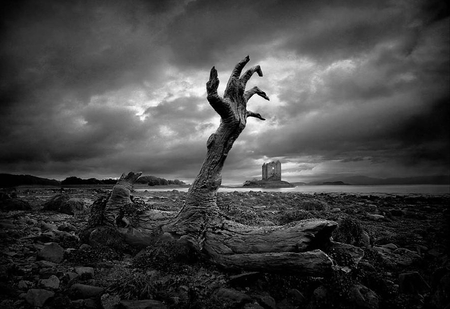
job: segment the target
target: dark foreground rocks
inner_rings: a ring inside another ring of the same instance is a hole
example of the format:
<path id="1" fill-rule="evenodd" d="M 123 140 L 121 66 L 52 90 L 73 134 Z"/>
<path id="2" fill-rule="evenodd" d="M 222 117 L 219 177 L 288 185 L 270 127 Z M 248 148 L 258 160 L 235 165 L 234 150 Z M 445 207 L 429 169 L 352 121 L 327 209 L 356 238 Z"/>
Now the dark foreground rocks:
<path id="1" fill-rule="evenodd" d="M 158 243 L 151 247 L 141 249 L 92 246 L 81 242 L 79 232 L 85 228 L 89 208 L 96 199 L 108 192 L 91 189 L 60 191 L 48 190 L 19 191 L 7 198 L 7 206 L 0 207 L 0 308 L 202 308 L 393 308 L 445 308 L 450 305 L 449 214 L 450 196 L 392 195 L 308 194 L 267 192 L 241 192 L 219 193 L 218 203 L 222 211 L 233 220 L 250 225 L 280 225 L 312 217 L 338 221 L 339 225 L 333 235 L 334 240 L 356 246 L 365 253 L 357 262 L 352 257 L 352 253 L 344 248 L 337 248 L 327 252 L 336 263 L 332 274 L 326 278 L 296 276 L 289 273 L 270 273 L 239 270 L 227 272 L 213 265 L 202 255 L 190 256 L 170 242 Z M 170 192 L 135 192 L 134 198 L 155 209 L 178 211 L 184 200 L 186 193 L 174 191 Z M 10 207 L 12 198 L 28 204 L 26 209 Z M 66 208 L 60 206 L 71 200 L 77 202 Z"/>

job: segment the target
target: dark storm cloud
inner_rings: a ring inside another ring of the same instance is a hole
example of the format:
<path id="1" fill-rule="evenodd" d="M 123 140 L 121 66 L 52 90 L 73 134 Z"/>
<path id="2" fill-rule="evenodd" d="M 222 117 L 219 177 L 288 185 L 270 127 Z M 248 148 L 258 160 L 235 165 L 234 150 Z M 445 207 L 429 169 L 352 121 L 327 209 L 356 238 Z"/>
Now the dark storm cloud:
<path id="1" fill-rule="evenodd" d="M 224 178 L 240 180 L 258 175 L 263 160 L 280 159 L 291 177 L 340 172 L 346 167 L 361 171 L 402 173 L 432 173 L 449 168 L 449 110 L 449 9 L 445 1 L 279 1 L 275 0 L 223 1 L 15 1 L 3 2 L 1 12 L 0 83 L 0 167 L 1 171 L 42 175 L 109 177 L 130 170 L 139 170 L 164 177 L 194 178 L 206 153 L 205 142 L 218 124 L 218 118 L 205 99 L 205 85 L 212 65 L 218 68 L 222 92 L 232 66 L 249 53 L 251 59 L 249 66 L 261 64 L 264 78 L 253 77 L 248 86 L 259 85 L 271 98 L 270 103 L 255 97 L 249 104 L 249 109 L 262 113 L 267 122 L 251 119 L 227 159 Z"/>

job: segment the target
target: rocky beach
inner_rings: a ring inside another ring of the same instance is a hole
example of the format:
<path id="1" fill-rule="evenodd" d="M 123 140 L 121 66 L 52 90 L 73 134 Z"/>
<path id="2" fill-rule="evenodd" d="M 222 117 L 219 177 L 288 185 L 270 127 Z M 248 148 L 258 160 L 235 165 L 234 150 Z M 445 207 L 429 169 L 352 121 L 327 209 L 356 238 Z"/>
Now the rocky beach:
<path id="1" fill-rule="evenodd" d="M 194 308 L 381 308 L 448 308 L 450 301 L 450 195 L 419 195 L 322 193 L 314 194 L 267 192 L 218 192 L 218 205 L 223 214 L 236 222 L 255 226 L 284 225 L 295 221 L 318 218 L 336 221 L 339 225 L 333 233 L 334 240 L 361 248 L 365 254 L 358 263 L 339 268 L 327 277 L 298 276 L 288 273 L 270 273 L 220 269 L 201 255 L 188 258 L 173 245 L 159 246 L 156 251 L 152 248 L 115 250 L 111 247 L 95 246 L 83 243 L 80 233 L 86 226 L 92 204 L 109 193 L 109 189 L 93 187 L 62 189 L 53 187 L 39 188 L 28 187 L 2 191 L 0 198 L 0 308 Z M 187 193 L 176 190 L 171 191 L 133 192 L 134 200 L 151 209 L 178 211 L 182 206 Z M 338 261 L 346 258 L 345 254 L 334 254 L 332 258 Z"/>

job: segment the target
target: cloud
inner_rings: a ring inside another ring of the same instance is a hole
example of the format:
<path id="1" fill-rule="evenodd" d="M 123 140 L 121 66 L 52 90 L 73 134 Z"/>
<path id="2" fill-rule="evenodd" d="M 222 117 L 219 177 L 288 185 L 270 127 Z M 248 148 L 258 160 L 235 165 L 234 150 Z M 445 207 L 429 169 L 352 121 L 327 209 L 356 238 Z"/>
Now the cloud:
<path id="1" fill-rule="evenodd" d="M 218 93 L 223 92 L 230 72 L 237 61 L 250 54 L 249 67 L 260 63 L 264 77 L 252 77 L 247 88 L 257 85 L 270 96 L 270 103 L 256 96 L 247 104 L 250 110 L 261 113 L 267 120 L 263 122 L 251 118 L 230 153 L 224 169 L 224 181 L 240 182 L 258 176 L 263 162 L 275 159 L 282 160 L 286 177 L 293 181 L 338 173 L 365 173 L 387 178 L 387 174 L 406 175 L 441 173 L 449 170 L 449 122 L 448 115 L 450 42 L 448 5 L 441 1 L 243 1 L 196 1 L 111 1 L 107 2 L 13 1 L 5 2 L 1 15 L 2 35 L 0 70 L 0 170 L 7 172 L 65 177 L 71 175 L 97 177 L 113 177 L 129 170 L 138 170 L 158 176 L 193 180 L 206 154 L 205 142 L 218 125 L 219 118 L 206 100 L 205 84 L 212 66 L 216 66 L 221 82 Z"/>

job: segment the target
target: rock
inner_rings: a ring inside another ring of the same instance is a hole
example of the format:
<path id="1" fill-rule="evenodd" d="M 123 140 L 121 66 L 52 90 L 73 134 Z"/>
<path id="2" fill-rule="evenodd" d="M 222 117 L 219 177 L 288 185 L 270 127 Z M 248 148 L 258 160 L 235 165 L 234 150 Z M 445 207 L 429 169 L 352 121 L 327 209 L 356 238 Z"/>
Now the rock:
<path id="1" fill-rule="evenodd" d="M 377 214 L 375 214 L 367 213 L 366 216 L 368 218 L 375 221 L 384 221 L 386 220 L 385 216 Z"/>
<path id="2" fill-rule="evenodd" d="M 329 300 L 328 299 L 328 293 L 327 289 L 323 286 L 320 286 L 314 290 L 310 303 L 308 304 L 308 308 L 313 309 L 320 308 L 326 308 L 326 306 L 324 307 L 324 305 L 328 304 Z"/>
<path id="3" fill-rule="evenodd" d="M 263 296 L 258 295 L 253 297 L 263 308 L 268 309 L 277 309 L 277 307 L 275 299 L 269 295 L 261 295 Z"/>
<path id="4" fill-rule="evenodd" d="M 24 290 L 32 286 L 33 284 L 32 282 L 25 280 L 20 280 L 18 283 L 18 288 L 22 290 Z"/>
<path id="5" fill-rule="evenodd" d="M 422 294 L 429 291 L 430 289 L 429 285 L 428 285 L 420 274 L 416 271 L 411 271 L 413 272 L 408 272 L 400 274 L 398 278 L 399 284 L 399 289 L 401 293 L 410 294 Z"/>
<path id="6" fill-rule="evenodd" d="M 244 304 L 252 302 L 252 298 L 245 294 L 245 293 L 232 289 L 224 288 L 220 288 L 214 293 L 213 298 L 219 303 L 223 304 L 224 308 L 233 308 L 235 307 L 244 305 Z"/>
<path id="7" fill-rule="evenodd" d="M 81 284 L 77 283 L 72 285 L 69 290 L 69 295 L 71 299 L 83 299 L 100 296 L 104 293 L 104 288 L 90 285 Z"/>
<path id="8" fill-rule="evenodd" d="M 37 261 L 36 264 L 41 268 L 52 268 L 56 266 L 57 265 L 56 263 L 44 260 L 40 260 L 42 261 Z"/>
<path id="9" fill-rule="evenodd" d="M 83 280 L 88 279 L 92 279 L 94 276 L 94 268 L 90 267 L 75 267 L 75 271 Z"/>
<path id="10" fill-rule="evenodd" d="M 55 294 L 54 292 L 43 289 L 30 289 L 26 294 L 25 298 L 27 302 L 31 305 L 35 307 L 42 307 L 48 299 L 54 296 Z"/>
<path id="11" fill-rule="evenodd" d="M 407 267 L 419 262 L 422 258 L 419 254 L 415 252 L 405 248 L 398 248 L 393 251 L 387 248 L 374 246 L 374 250 L 377 251 L 380 256 L 387 267 L 393 268 L 400 267 Z"/>
<path id="12" fill-rule="evenodd" d="M 121 300 L 119 296 L 117 295 L 103 294 L 101 297 L 101 303 L 103 307 L 103 309 L 114 309 L 117 307 Z"/>
<path id="13" fill-rule="evenodd" d="M 8 195 L 2 194 L 2 196 L 0 196 L 0 211 L 5 211 L 28 210 L 32 210 L 32 209 L 31 205 L 27 202 L 17 198 L 12 197 Z"/>
<path id="14" fill-rule="evenodd" d="M 64 255 L 64 250 L 59 244 L 55 243 L 51 243 L 46 245 L 39 251 L 37 256 L 42 259 L 48 261 L 56 263 L 59 263 L 63 261 Z"/>
<path id="15" fill-rule="evenodd" d="M 399 209 L 391 209 L 389 212 L 391 216 L 404 216 L 405 214 L 405 212 L 403 210 Z"/>
<path id="16" fill-rule="evenodd" d="M 58 230 L 63 231 L 69 232 L 72 231 L 76 231 L 77 229 L 76 227 L 69 223 L 65 222 L 63 222 L 59 227 L 58 225 Z"/>
<path id="17" fill-rule="evenodd" d="M 60 284 L 60 280 L 55 275 L 51 275 L 48 279 L 41 279 L 40 281 L 40 285 L 45 288 L 50 289 L 58 289 Z"/>
<path id="18" fill-rule="evenodd" d="M 350 293 L 350 298 L 351 302 L 355 304 L 357 308 L 374 309 L 380 308 L 379 307 L 379 298 L 377 294 L 368 288 L 363 285 L 359 284 L 356 284 L 351 288 Z"/>
<path id="19" fill-rule="evenodd" d="M 393 251 L 397 249 L 398 249 L 397 245 L 396 245 L 392 243 L 388 243 L 388 244 L 381 245 L 380 247 L 385 248 L 391 251 Z"/>
<path id="20" fill-rule="evenodd" d="M 159 301 L 155 300 L 121 300 L 118 306 L 119 309 L 166 309 L 167 307 L 165 304 Z"/>
<path id="21" fill-rule="evenodd" d="M 295 289 L 291 289 L 287 292 L 289 300 L 293 305 L 300 306 L 306 304 L 306 299 L 302 293 L 299 290 Z"/>
<path id="22" fill-rule="evenodd" d="M 59 209 L 59 212 L 71 215 L 81 214 L 85 213 L 87 209 L 84 203 L 81 199 L 74 198 L 70 198 L 70 199 L 62 203 Z"/>
<path id="23" fill-rule="evenodd" d="M 63 194 L 58 194 L 54 196 L 47 202 L 43 205 L 43 210 L 59 211 L 62 204 L 70 199 L 70 196 L 66 193 L 61 193 Z"/>

